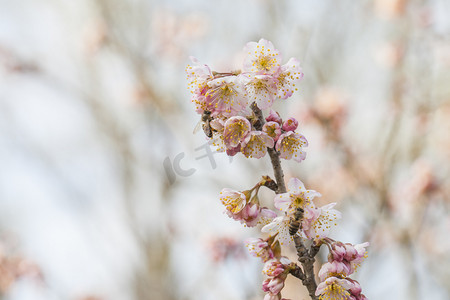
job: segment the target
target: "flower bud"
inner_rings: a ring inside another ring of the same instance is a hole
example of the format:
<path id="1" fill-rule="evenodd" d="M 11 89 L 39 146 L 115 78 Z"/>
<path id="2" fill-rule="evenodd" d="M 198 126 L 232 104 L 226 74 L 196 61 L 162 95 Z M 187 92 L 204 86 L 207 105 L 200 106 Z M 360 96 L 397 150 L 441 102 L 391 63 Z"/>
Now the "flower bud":
<path id="1" fill-rule="evenodd" d="M 272 121 L 277 123 L 281 125 L 282 121 L 282 120 L 278 113 L 273 110 L 271 110 L 269 114 L 266 118 L 267 123 Z"/>
<path id="2" fill-rule="evenodd" d="M 295 118 L 291 117 L 283 123 L 282 129 L 286 131 L 292 131 L 296 130 L 298 126 L 298 122 Z"/>

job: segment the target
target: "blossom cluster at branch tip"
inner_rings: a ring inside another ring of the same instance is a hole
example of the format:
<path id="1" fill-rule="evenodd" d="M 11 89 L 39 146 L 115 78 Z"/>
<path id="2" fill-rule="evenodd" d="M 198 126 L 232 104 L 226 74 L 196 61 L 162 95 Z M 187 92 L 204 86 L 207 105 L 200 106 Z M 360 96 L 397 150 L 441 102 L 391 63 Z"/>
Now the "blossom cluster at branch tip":
<path id="1" fill-rule="evenodd" d="M 268 277 L 263 281 L 262 286 L 263 291 L 267 293 L 265 299 L 281 299 L 281 291 L 284 287 L 286 278 L 289 273 L 291 263 L 287 257 L 280 257 L 266 261 L 263 269 L 263 273 Z"/>
<path id="2" fill-rule="evenodd" d="M 361 294 L 362 289 L 358 282 L 348 277 L 355 272 L 357 267 L 367 255 L 365 248 L 370 244 L 368 243 L 353 245 L 349 243 L 331 242 L 327 239 L 327 243 L 331 250 L 328 258 L 328 262 L 322 265 L 318 275 L 319 275 L 320 282 L 315 293 L 321 300 L 336 299 L 362 300 L 367 299 L 365 295 Z"/>
<path id="3" fill-rule="evenodd" d="M 192 64 L 186 68 L 188 87 L 192 94 L 192 101 L 195 105 L 197 113 L 202 114 L 202 121 L 207 128 L 209 141 L 219 152 L 226 152 L 228 156 L 233 156 L 240 152 L 247 158 L 263 158 L 267 153 L 267 149 L 273 148 L 280 152 L 283 159 L 292 159 L 299 162 L 303 160 L 306 154 L 302 149 L 308 145 L 305 137 L 299 133 L 293 132 L 297 129 L 298 121 L 291 117 L 283 123 L 280 117 L 275 123 L 256 125 L 258 120 L 254 113 L 250 108 L 253 103 L 262 110 L 271 108 L 276 99 L 288 99 L 297 89 L 297 85 L 303 76 L 298 59 L 290 58 L 283 66 L 281 53 L 276 49 L 270 41 L 262 39 L 258 42 L 249 42 L 244 49 L 246 56 L 244 60 L 242 70 L 234 72 L 223 73 L 213 72 L 209 66 L 201 63 L 195 58 L 191 57 Z M 203 116 L 207 112 L 206 121 Z"/>

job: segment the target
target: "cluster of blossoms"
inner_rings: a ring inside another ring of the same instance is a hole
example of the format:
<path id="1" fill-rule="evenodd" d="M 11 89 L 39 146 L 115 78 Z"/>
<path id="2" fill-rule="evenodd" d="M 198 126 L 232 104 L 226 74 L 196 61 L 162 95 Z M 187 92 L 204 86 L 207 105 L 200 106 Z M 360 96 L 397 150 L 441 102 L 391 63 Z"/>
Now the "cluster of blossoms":
<path id="1" fill-rule="evenodd" d="M 274 148 L 281 153 L 281 158 L 302 161 L 305 157 L 305 153 L 302 148 L 307 146 L 307 142 L 304 136 L 295 132 L 299 123 L 293 118 L 284 121 L 273 111 L 266 119 L 267 123 L 260 129 L 262 125 L 251 109 L 251 104 L 260 109 L 270 109 L 276 98 L 285 99 L 290 97 L 296 89 L 296 84 L 302 79 L 303 75 L 297 59 L 291 58 L 286 64 L 281 65 L 281 54 L 276 50 L 271 42 L 262 39 L 258 42 L 249 42 L 246 47 L 247 57 L 245 58 L 242 71 L 223 73 L 213 72 L 208 65 L 199 63 L 197 59 L 191 58 L 193 65 L 188 66 L 186 70 L 189 88 L 192 94 L 192 100 L 195 104 L 197 113 L 202 114 L 205 124 L 203 124 L 205 131 L 211 143 L 217 147 L 218 151 L 226 151 L 228 155 L 232 156 L 240 152 L 247 157 L 261 158 L 267 154 L 267 148 Z"/>
<path id="2" fill-rule="evenodd" d="M 305 137 L 297 132 L 298 122 L 295 118 L 282 119 L 278 113 L 271 108 L 275 99 L 286 99 L 292 95 L 303 75 L 297 59 L 292 58 L 285 64 L 281 66 L 281 53 L 273 47 L 271 42 L 261 39 L 258 43 L 250 41 L 245 48 L 247 54 L 241 71 L 222 73 L 213 72 L 207 65 L 201 64 L 193 58 L 194 65 L 187 67 L 188 81 L 197 112 L 202 115 L 203 128 L 211 143 L 218 146 L 218 151 L 225 151 L 230 157 L 240 152 L 247 157 L 263 158 L 269 152 L 274 169 L 276 181 L 265 175 L 252 189 L 241 191 L 225 188 L 220 193 L 220 201 L 224 205 L 226 214 L 231 218 L 249 227 L 261 226 L 261 231 L 270 236 L 266 239 L 253 238 L 246 241 L 246 245 L 252 255 L 260 258 L 264 263 L 263 273 L 267 276 L 262 285 L 262 289 L 266 293 L 265 300 L 282 300 L 281 291 L 289 274 L 301 279 L 313 299 L 346 299 L 357 300 L 366 299 L 358 282 L 349 278 L 366 255 L 367 243 L 357 245 L 345 244 L 332 240 L 329 236 L 331 229 L 341 217 L 341 213 L 334 208 L 335 203 L 317 207 L 314 202 L 314 198 L 322 196 L 318 192 L 306 189 L 302 181 L 291 177 L 286 190 L 279 158 L 300 162 L 305 159 L 306 155 L 303 149 L 308 143 Z M 319 273 L 320 283 L 315 285 L 313 260 L 321 245 L 327 245 L 330 251 L 328 262 L 323 265 Z M 262 185 L 276 192 L 272 206 L 280 212 L 261 205 L 258 194 Z M 287 246 L 295 244 L 302 268 L 281 255 L 281 245 Z M 308 241 L 313 246 L 308 250 L 303 241 Z M 264 119 L 263 109 L 268 113 Z"/>
<path id="3" fill-rule="evenodd" d="M 281 250 L 279 241 L 275 239 L 275 236 L 272 236 L 267 239 L 253 238 L 246 240 L 246 245 L 251 255 L 256 257 L 260 257 L 264 263 L 263 273 L 268 277 L 263 282 L 262 287 L 263 291 L 267 293 L 264 300 L 281 300 L 281 290 L 283 289 L 286 278 L 292 269 L 295 268 L 294 265 L 287 257 L 281 256 Z"/>
<path id="4" fill-rule="evenodd" d="M 328 257 L 328 262 L 321 266 L 319 273 L 320 284 L 317 286 L 316 295 L 320 295 L 322 299 L 340 299 L 363 300 L 367 299 L 361 292 L 361 285 L 355 280 L 348 278 L 348 276 L 355 272 L 356 269 L 367 255 L 366 248 L 370 243 L 365 243 L 354 245 L 347 243 L 336 242 L 329 239 L 327 239 L 323 242 L 326 243 L 330 249 L 330 253 Z"/>

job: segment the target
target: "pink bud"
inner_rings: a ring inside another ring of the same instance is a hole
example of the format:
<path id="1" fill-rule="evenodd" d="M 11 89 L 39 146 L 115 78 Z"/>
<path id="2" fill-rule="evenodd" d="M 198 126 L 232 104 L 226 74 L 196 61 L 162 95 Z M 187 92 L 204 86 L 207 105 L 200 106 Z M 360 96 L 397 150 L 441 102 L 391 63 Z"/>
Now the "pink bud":
<path id="1" fill-rule="evenodd" d="M 272 277 L 276 277 L 285 271 L 285 267 L 281 262 L 276 260 L 271 260 L 273 261 L 268 261 L 264 266 L 263 271 L 267 276 Z"/>
<path id="2" fill-rule="evenodd" d="M 295 118 L 291 117 L 283 123 L 282 129 L 286 131 L 292 131 L 296 130 L 298 126 L 298 122 Z"/>
<path id="3" fill-rule="evenodd" d="M 279 123 L 281 126 L 282 120 L 278 113 L 273 110 L 271 110 L 269 114 L 266 118 L 267 123 L 268 122 L 272 122 L 270 121 L 274 122 Z"/>
<path id="4" fill-rule="evenodd" d="M 346 253 L 346 249 L 343 243 L 339 242 L 337 242 L 332 245 L 332 249 L 330 253 L 329 261 L 337 261 L 341 262 L 343 260 Z"/>
<path id="5" fill-rule="evenodd" d="M 282 289 L 283 289 L 284 285 L 284 279 L 279 277 L 274 277 L 276 278 L 271 279 L 269 283 L 267 284 L 267 288 L 268 288 L 270 293 L 275 294 L 279 294 Z"/>
<path id="6" fill-rule="evenodd" d="M 239 144 L 238 146 L 232 148 L 228 148 L 227 147 L 226 152 L 228 156 L 233 156 L 240 152 L 241 147 Z"/>
<path id="7" fill-rule="evenodd" d="M 244 220 L 245 219 L 254 219 L 258 217 L 260 210 L 259 206 L 255 204 L 249 204 L 244 208 L 243 213 Z"/>
<path id="8" fill-rule="evenodd" d="M 269 293 L 267 294 L 266 294 L 263 300 L 280 300 L 281 296 L 280 294 L 274 295 Z"/>

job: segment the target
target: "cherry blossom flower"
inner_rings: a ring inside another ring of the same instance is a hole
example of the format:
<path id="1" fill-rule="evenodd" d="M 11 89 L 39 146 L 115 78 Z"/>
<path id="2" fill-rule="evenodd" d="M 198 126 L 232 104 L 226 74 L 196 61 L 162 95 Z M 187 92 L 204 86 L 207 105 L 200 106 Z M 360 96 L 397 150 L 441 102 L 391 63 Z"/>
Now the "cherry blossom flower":
<path id="1" fill-rule="evenodd" d="M 216 152 L 223 152 L 227 149 L 226 148 L 223 135 L 225 121 L 223 118 L 217 117 L 212 120 L 211 119 L 210 125 L 213 130 L 213 137 L 208 140 L 208 143 L 214 147 Z"/>
<path id="2" fill-rule="evenodd" d="M 282 121 L 282 120 L 279 114 L 275 111 L 271 109 L 269 114 L 266 118 L 266 121 L 269 122 L 275 122 L 279 124 L 281 127 Z"/>
<path id="3" fill-rule="evenodd" d="M 265 207 L 261 207 L 255 203 L 248 203 L 243 209 L 236 213 L 232 213 L 230 210 L 226 210 L 227 215 L 231 218 L 249 227 L 253 227 L 257 225 L 265 225 L 269 223 L 276 217 L 276 213 L 269 209 Z"/>
<path id="4" fill-rule="evenodd" d="M 318 275 L 321 281 L 324 281 L 326 278 L 331 277 L 339 277 L 343 278 L 348 276 L 350 273 L 350 271 L 347 265 L 341 262 L 333 261 L 332 262 L 328 262 L 322 265 L 321 269 L 319 271 Z"/>
<path id="5" fill-rule="evenodd" d="M 286 131 L 294 131 L 296 130 L 298 126 L 298 122 L 295 118 L 291 117 L 283 123 L 282 129 Z"/>
<path id="6" fill-rule="evenodd" d="M 207 141 L 212 146 L 213 146 L 216 152 L 225 152 L 227 149 L 225 145 L 223 134 L 219 132 L 213 132 L 213 137 Z"/>
<path id="7" fill-rule="evenodd" d="M 196 113 L 202 114 L 207 108 L 207 99 L 205 95 L 208 88 L 207 82 L 213 79 L 213 75 L 210 68 L 206 64 L 202 64 L 194 57 L 190 57 L 193 64 L 186 67 L 187 78 L 188 84 L 188 88 L 193 95 L 191 100 L 196 106 Z"/>
<path id="8" fill-rule="evenodd" d="M 315 197 L 320 197 L 321 194 L 313 190 L 306 190 L 303 182 L 296 178 L 291 178 L 288 184 L 288 193 L 279 194 L 275 197 L 274 202 L 274 206 L 279 209 L 285 212 L 289 215 L 293 214 L 298 207 L 305 208 L 305 206 L 310 204 Z"/>
<path id="9" fill-rule="evenodd" d="M 235 116 L 230 118 L 225 122 L 223 136 L 224 134 L 224 141 L 227 148 L 233 148 L 238 146 L 250 132 L 251 128 L 251 124 L 246 118 L 239 116 Z"/>
<path id="10" fill-rule="evenodd" d="M 245 244 L 249 251 L 252 256 L 259 257 L 265 262 L 274 257 L 274 254 L 269 245 L 267 241 L 260 238 L 250 238 L 246 240 L 245 239 Z"/>
<path id="11" fill-rule="evenodd" d="M 264 124 L 262 130 L 264 132 L 274 140 L 274 142 L 276 142 L 281 134 L 281 130 L 280 125 L 276 122 L 271 121 Z"/>
<path id="12" fill-rule="evenodd" d="M 296 85 L 303 77 L 302 69 L 300 67 L 300 62 L 295 58 L 291 58 L 287 63 L 279 68 L 279 72 L 275 76 L 277 79 L 276 83 L 277 85 L 277 97 L 282 99 L 286 99 L 290 97 L 294 92 L 294 90 L 297 90 Z"/>
<path id="13" fill-rule="evenodd" d="M 249 42 L 244 49 L 247 53 L 246 57 L 243 64 L 243 72 L 252 72 L 260 74 L 272 74 L 278 71 L 280 67 L 280 63 L 282 58 L 280 52 L 275 48 L 271 42 L 264 39 L 260 39 L 258 43 L 254 42 Z"/>
<path id="14" fill-rule="evenodd" d="M 353 280 L 349 278 L 346 279 L 353 283 L 353 285 L 350 287 L 349 291 L 351 295 L 351 296 L 356 297 L 360 296 L 362 289 L 360 283 L 355 280 Z"/>
<path id="15" fill-rule="evenodd" d="M 293 238 L 289 233 L 289 228 L 290 218 L 286 216 L 280 216 L 275 218 L 274 218 L 271 223 L 268 224 L 261 229 L 261 231 L 265 233 L 269 233 L 272 235 L 274 235 L 278 233 L 277 237 L 280 242 L 281 245 L 287 244 L 288 245 L 292 245 L 293 243 Z"/>
<path id="16" fill-rule="evenodd" d="M 315 294 L 316 296 L 320 296 L 319 299 L 324 300 L 345 300 L 350 299 L 350 293 L 348 290 L 353 287 L 353 283 L 346 279 L 341 279 L 337 277 L 330 277 L 321 282 L 317 287 Z"/>
<path id="17" fill-rule="evenodd" d="M 247 98 L 243 92 L 240 80 L 238 76 L 225 76 L 209 81 L 207 84 L 209 88 L 205 94 L 208 104 L 208 110 L 212 112 L 218 112 L 224 116 L 228 117 L 232 116 L 241 111 L 245 108 L 248 102 Z"/>
<path id="18" fill-rule="evenodd" d="M 341 213 L 333 208 L 337 203 L 331 203 L 320 208 L 316 208 L 313 204 L 305 208 L 304 217 L 302 223 L 302 230 L 306 237 L 310 239 L 322 239 L 328 237 L 330 231 L 333 226 L 336 226 L 336 220 L 341 218 Z"/>
<path id="19" fill-rule="evenodd" d="M 220 133 L 223 133 L 226 120 L 225 120 L 221 118 L 214 118 L 214 119 L 210 121 L 210 124 L 211 128 Z"/>
<path id="20" fill-rule="evenodd" d="M 265 280 L 264 281 L 262 285 L 263 291 L 266 292 L 267 292 L 273 295 L 276 295 L 280 293 L 284 286 L 285 280 L 285 278 L 276 277 L 274 278 L 269 278 Z"/>
<path id="21" fill-rule="evenodd" d="M 278 260 L 277 259 L 273 259 L 271 260 L 266 262 L 263 269 L 263 273 L 269 277 L 276 277 L 286 271 L 286 266 Z"/>
<path id="22" fill-rule="evenodd" d="M 361 263 L 367 256 L 367 252 L 365 248 L 369 246 L 369 242 L 364 242 L 366 243 L 356 244 L 357 245 L 346 244 L 346 253 L 345 258 L 346 260 L 351 262 L 353 265 L 357 265 Z"/>
<path id="23" fill-rule="evenodd" d="M 227 211 L 233 214 L 236 214 L 243 210 L 243 209 L 246 205 L 247 201 L 247 197 L 244 193 L 227 188 L 224 188 L 220 193 L 221 196 L 220 199 L 222 203 L 225 207 Z"/>
<path id="24" fill-rule="evenodd" d="M 196 58 L 191 56 L 190 59 L 194 65 L 188 65 L 186 68 L 188 87 L 192 94 L 197 93 L 205 88 L 207 84 L 207 82 L 213 79 L 213 75 L 211 70 L 208 65 L 200 63 Z"/>
<path id="25" fill-rule="evenodd" d="M 244 140 L 241 145 L 241 151 L 246 157 L 255 158 L 261 158 L 265 156 L 267 152 L 267 147 L 271 148 L 274 146 L 274 142 L 272 138 L 268 134 L 261 131 L 251 131 Z"/>
<path id="26" fill-rule="evenodd" d="M 248 98 L 250 102 L 255 102 L 259 109 L 266 109 L 271 107 L 276 97 L 277 92 L 275 80 L 271 75 L 261 75 L 250 73 L 245 73 L 240 75 L 244 84 L 247 94 Z"/>
<path id="27" fill-rule="evenodd" d="M 331 245 L 331 249 L 329 257 L 329 260 L 339 261 L 344 263 L 348 266 L 349 270 L 349 274 L 355 272 L 357 268 L 367 256 L 367 252 L 365 248 L 369 246 L 369 243 L 367 242 L 361 244 L 353 245 L 349 243 L 344 244 L 340 242 L 336 242 Z"/>
<path id="28" fill-rule="evenodd" d="M 287 160 L 292 159 L 298 162 L 300 162 L 306 158 L 306 152 L 303 151 L 302 147 L 308 146 L 308 143 L 306 139 L 303 135 L 290 131 L 282 134 L 279 138 L 276 144 L 276 150 L 280 152 L 280 157 Z"/>

